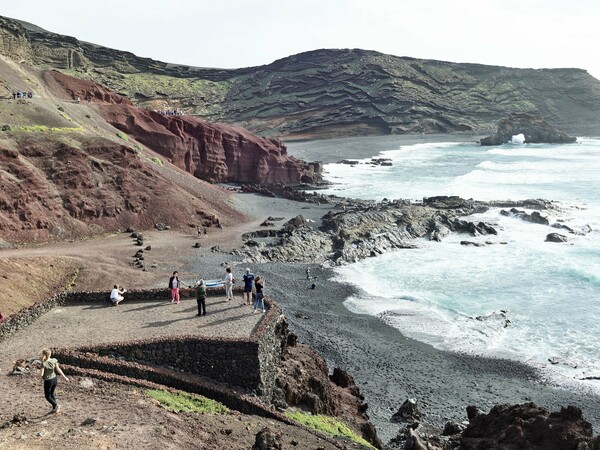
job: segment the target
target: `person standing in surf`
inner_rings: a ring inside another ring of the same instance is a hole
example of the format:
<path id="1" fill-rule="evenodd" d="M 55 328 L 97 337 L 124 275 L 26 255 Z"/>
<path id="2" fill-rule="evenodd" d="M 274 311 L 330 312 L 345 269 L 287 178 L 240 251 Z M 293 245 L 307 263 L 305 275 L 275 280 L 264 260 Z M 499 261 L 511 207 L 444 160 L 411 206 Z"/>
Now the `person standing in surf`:
<path id="1" fill-rule="evenodd" d="M 59 414 L 61 407 L 57 403 L 55 397 L 55 391 L 57 384 L 57 373 L 64 378 L 64 380 L 68 382 L 69 378 L 65 376 L 60 367 L 56 358 L 51 358 L 51 350 L 46 348 L 40 352 L 40 359 L 42 363 L 42 367 L 40 373 L 40 375 L 44 381 L 44 392 L 46 400 L 52 405 L 52 409 L 49 413 Z"/>

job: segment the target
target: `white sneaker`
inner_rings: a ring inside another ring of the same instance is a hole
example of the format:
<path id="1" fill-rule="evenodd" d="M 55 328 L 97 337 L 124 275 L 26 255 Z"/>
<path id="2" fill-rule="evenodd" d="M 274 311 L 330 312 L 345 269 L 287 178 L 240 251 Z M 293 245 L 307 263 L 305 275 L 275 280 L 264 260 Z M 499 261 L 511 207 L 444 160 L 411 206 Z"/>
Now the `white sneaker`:
<path id="1" fill-rule="evenodd" d="M 253 313 L 256 313 L 258 311 L 255 309 L 254 308 Z"/>
<path id="2" fill-rule="evenodd" d="M 262 311 L 263 315 L 265 313 L 265 309 L 263 309 Z"/>

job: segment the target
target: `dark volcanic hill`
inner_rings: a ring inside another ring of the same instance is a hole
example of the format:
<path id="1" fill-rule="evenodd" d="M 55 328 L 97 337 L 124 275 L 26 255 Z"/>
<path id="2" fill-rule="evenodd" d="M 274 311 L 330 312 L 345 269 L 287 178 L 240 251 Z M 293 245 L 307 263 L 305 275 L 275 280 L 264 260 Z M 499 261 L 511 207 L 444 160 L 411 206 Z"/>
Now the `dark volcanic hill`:
<path id="1" fill-rule="evenodd" d="M 581 69 L 521 69 L 473 64 L 463 64 L 392 56 L 366 50 L 318 50 L 288 57 L 264 66 L 232 70 L 199 68 L 164 63 L 79 41 L 74 38 L 42 31 L 30 25 L 26 27 L 15 21 L 0 17 L 0 53 L 33 66 L 58 69 L 80 78 L 95 80 L 127 96 L 139 106 L 149 109 L 180 108 L 200 118 L 237 124 L 259 134 L 293 138 L 306 138 L 371 134 L 406 133 L 465 132 L 483 133 L 492 131 L 496 122 L 510 113 L 535 113 L 571 134 L 591 134 L 600 132 L 600 82 Z"/>

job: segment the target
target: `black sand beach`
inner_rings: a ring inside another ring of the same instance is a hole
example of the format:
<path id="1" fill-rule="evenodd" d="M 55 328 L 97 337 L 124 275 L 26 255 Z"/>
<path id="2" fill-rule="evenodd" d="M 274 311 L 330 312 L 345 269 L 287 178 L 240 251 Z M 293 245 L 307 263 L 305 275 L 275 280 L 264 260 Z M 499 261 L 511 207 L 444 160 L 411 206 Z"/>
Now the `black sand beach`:
<path id="1" fill-rule="evenodd" d="M 300 340 L 313 346 L 327 361 L 330 368 L 339 367 L 346 369 L 355 379 L 369 406 L 369 414 L 384 443 L 395 436 L 401 426 L 390 422 L 390 418 L 407 398 L 415 398 L 426 420 L 442 427 L 448 420 L 467 421 L 466 407 L 473 404 L 486 413 L 494 404 L 512 404 L 533 402 L 552 411 L 568 405 L 578 405 L 583 411 L 584 417 L 592 423 L 596 432 L 600 429 L 600 399 L 583 391 L 570 391 L 545 384 L 536 369 L 513 361 L 476 357 L 437 350 L 430 346 L 406 337 L 399 331 L 373 316 L 353 314 L 342 303 L 351 295 L 360 294 L 354 286 L 334 281 L 334 269 L 322 268 L 316 265 L 273 262 L 260 264 L 244 262 L 227 252 L 232 249 L 223 248 L 224 253 L 208 253 L 191 263 L 183 270 L 210 277 L 221 276 L 223 262 L 234 264 L 234 272 L 239 278 L 247 266 L 266 280 L 265 293 L 280 304 L 290 324 L 290 330 L 299 336 Z M 238 199 L 262 221 L 269 215 L 290 218 L 298 214 L 318 220 L 332 206 L 311 204 L 258 196 L 253 194 L 239 194 Z M 317 288 L 312 291 L 304 273 L 308 266 L 318 278 Z"/>
<path id="2" fill-rule="evenodd" d="M 376 317 L 351 313 L 342 303 L 347 297 L 358 293 L 354 287 L 333 280 L 334 270 L 311 265 L 311 272 L 319 277 L 317 288 L 312 291 L 305 275 L 306 264 L 274 263 L 255 264 L 242 262 L 236 256 L 215 253 L 190 264 L 188 270 L 220 273 L 222 261 L 231 261 L 235 266 L 235 272 L 241 274 L 246 266 L 266 279 L 266 295 L 274 298 L 282 307 L 290 323 L 290 328 L 300 339 L 316 348 L 327 361 L 330 367 L 343 367 L 354 377 L 369 405 L 369 413 L 384 443 L 395 436 L 401 425 L 390 422 L 390 418 L 407 398 L 415 398 L 426 421 L 442 426 L 449 420 L 462 421 L 467 419 L 465 408 L 473 404 L 486 413 L 494 404 L 511 404 L 533 402 L 550 410 L 559 410 L 562 406 L 577 405 L 582 409 L 585 418 L 592 423 L 596 434 L 600 428 L 600 398 L 582 390 L 571 391 L 546 384 L 536 369 L 516 362 L 457 354 L 437 350 L 430 346 L 405 337 L 397 330 L 387 325 Z M 314 205 L 258 196 L 251 194 L 241 194 L 238 198 L 248 212 L 262 220 L 270 215 L 288 218 L 301 214 L 316 220 L 332 207 L 325 205 Z M 305 148 L 305 159 L 336 159 L 336 146 L 331 143 L 319 144 L 319 148 L 328 147 L 332 151 L 310 156 Z M 360 156 L 364 158 L 375 155 L 378 151 Z M 410 137 L 406 137 L 408 144 L 413 142 Z M 472 140 L 459 137 L 455 140 Z"/>

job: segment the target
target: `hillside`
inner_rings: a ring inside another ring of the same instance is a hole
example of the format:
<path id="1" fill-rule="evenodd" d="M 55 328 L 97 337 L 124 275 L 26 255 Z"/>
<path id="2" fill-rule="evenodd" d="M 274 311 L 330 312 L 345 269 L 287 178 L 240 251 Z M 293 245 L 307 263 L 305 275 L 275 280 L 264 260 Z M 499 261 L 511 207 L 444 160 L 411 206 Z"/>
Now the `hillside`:
<path id="1" fill-rule="evenodd" d="M 147 109 L 181 109 L 200 118 L 236 124 L 263 135 L 300 139 L 369 134 L 414 133 L 489 132 L 500 118 L 515 112 L 536 112 L 552 124 L 572 134 L 592 134 L 600 132 L 600 82 L 581 69 L 521 69 L 473 64 L 462 64 L 393 56 L 365 50 L 318 50 L 287 57 L 264 66 L 231 70 L 191 67 L 165 63 L 79 41 L 74 38 L 47 32 L 30 25 L 26 28 L 16 21 L 0 17 L 0 54 L 37 67 L 54 68 L 80 78 L 95 80 L 125 95 L 137 105 Z"/>
<path id="2" fill-rule="evenodd" d="M 108 124 L 93 103 L 81 104 L 54 96 L 42 74 L 12 61 L 0 58 L 0 89 L 7 91 L 22 90 L 33 93 L 32 98 L 17 99 L 7 96 L 1 97 L 0 120 L 2 127 L 0 135 L 0 242 L 38 242 L 86 237 L 129 227 L 146 229 L 161 221 L 177 229 L 187 229 L 191 226 L 208 226 L 237 222 L 244 217 L 229 205 L 226 192 L 198 179 L 168 163 L 159 155 Z"/>

